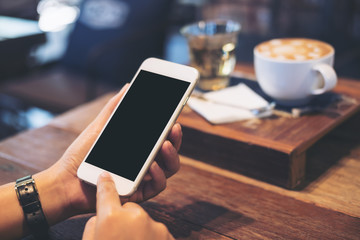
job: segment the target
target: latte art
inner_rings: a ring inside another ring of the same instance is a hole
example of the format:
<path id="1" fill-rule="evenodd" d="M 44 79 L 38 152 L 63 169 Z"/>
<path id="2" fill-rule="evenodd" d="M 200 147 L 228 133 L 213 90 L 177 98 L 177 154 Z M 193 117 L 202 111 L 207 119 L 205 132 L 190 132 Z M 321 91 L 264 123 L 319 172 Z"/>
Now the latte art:
<path id="1" fill-rule="evenodd" d="M 310 39 L 298 38 L 288 38 L 286 39 L 276 39 L 265 42 L 257 46 L 255 50 L 261 55 L 265 57 L 274 59 L 283 60 L 287 60 L 300 61 L 318 59 L 323 57 L 333 52 L 333 49 L 330 45 L 320 41 Z"/>
<path id="2" fill-rule="evenodd" d="M 263 91 L 280 105 L 289 106 L 303 106 L 309 103 L 314 96 L 319 95 L 332 90 L 337 85 L 337 76 L 333 66 L 335 51 L 333 47 L 327 43 L 312 39 L 298 38 L 287 38 L 283 39 L 274 39 L 261 43 L 254 48 L 254 63 L 256 79 Z"/>

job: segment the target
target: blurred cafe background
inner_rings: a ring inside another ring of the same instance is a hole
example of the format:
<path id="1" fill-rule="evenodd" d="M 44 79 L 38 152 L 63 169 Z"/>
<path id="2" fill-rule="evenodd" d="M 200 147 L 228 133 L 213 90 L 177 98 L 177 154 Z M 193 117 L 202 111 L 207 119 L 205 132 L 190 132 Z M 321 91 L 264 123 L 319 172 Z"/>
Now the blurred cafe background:
<path id="1" fill-rule="evenodd" d="M 236 56 L 238 63 L 251 65 L 253 60 L 253 47 L 261 41 L 282 37 L 302 37 L 319 39 L 332 44 L 336 50 L 335 69 L 340 77 L 360 79 L 360 0 L 133 0 L 0 0 L 0 140 L 27 129 L 42 126 L 59 114 L 108 92 L 117 90 L 126 82 L 130 81 L 138 66 L 145 58 L 154 56 L 185 64 L 189 61 L 185 38 L 179 34 L 179 29 L 186 24 L 200 20 L 219 19 L 232 19 L 242 24 Z"/>

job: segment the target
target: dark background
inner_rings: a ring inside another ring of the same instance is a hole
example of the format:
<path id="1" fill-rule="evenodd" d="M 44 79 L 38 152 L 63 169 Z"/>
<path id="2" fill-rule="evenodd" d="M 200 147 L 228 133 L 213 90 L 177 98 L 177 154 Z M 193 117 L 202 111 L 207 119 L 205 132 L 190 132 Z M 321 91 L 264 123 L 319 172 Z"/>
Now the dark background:
<path id="1" fill-rule="evenodd" d="M 96 58 L 90 59 L 92 63 L 85 70 L 69 72 L 69 68 L 56 68 L 62 65 L 62 56 L 44 63 L 39 63 L 33 53 L 35 48 L 49 42 L 54 34 L 44 33 L 25 38 L 8 41 L 0 41 L 0 99 L 0 139 L 10 136 L 22 130 L 34 127 L 29 120 L 29 110 L 35 108 L 50 116 L 54 116 L 88 101 L 106 92 L 116 90 L 134 74 L 140 62 L 149 55 L 167 58 L 169 60 L 186 64 L 188 60 L 187 53 L 186 41 L 179 33 L 179 29 L 186 24 L 205 19 L 226 18 L 240 22 L 242 29 L 239 35 L 239 44 L 237 50 L 237 58 L 240 63 L 253 64 L 253 47 L 259 43 L 273 38 L 288 37 L 302 37 L 313 38 L 328 42 L 335 47 L 335 69 L 339 77 L 360 79 L 360 0 L 195 0 L 191 1 L 181 0 L 166 1 L 163 9 L 167 14 L 157 13 L 153 11 L 155 15 L 146 15 L 150 9 L 150 0 L 145 1 L 148 5 L 141 4 L 141 0 L 131 2 L 141 17 L 152 16 L 161 16 L 159 25 L 153 17 L 136 25 L 138 32 L 133 36 L 129 36 L 125 42 L 133 49 L 141 49 L 134 58 L 133 63 L 124 62 L 125 66 L 120 67 L 106 59 L 119 55 L 130 48 L 124 47 L 117 34 L 112 34 L 102 39 L 109 39 L 108 44 L 103 44 L 100 48 L 94 49 Z M 26 19 L 38 20 L 39 16 L 36 9 L 40 0 L 0 0 L 0 16 L 8 16 Z M 78 38 L 80 43 L 91 45 L 87 35 L 82 36 L 79 32 L 70 32 L 69 38 L 64 38 L 63 45 L 67 45 L 69 40 Z M 61 0 L 65 2 L 81 6 L 81 0 Z M 100 59 L 108 69 L 97 69 L 102 66 L 97 63 L 96 59 Z M 101 73 L 113 76 L 111 80 L 107 81 L 108 77 Z M 113 86 L 113 80 L 123 79 Z M 147 41 L 149 31 L 152 41 Z M 7 26 L 0 26 L 0 34 L 2 29 Z M 37 115 L 36 120 L 42 120 Z"/>

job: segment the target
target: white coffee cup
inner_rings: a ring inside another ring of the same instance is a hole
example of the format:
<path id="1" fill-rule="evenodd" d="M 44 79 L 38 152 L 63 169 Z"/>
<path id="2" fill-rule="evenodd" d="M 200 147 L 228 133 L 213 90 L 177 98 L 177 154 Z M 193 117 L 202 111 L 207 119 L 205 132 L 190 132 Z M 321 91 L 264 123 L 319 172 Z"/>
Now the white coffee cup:
<path id="1" fill-rule="evenodd" d="M 334 48 L 330 45 L 324 42 L 312 39 L 298 38 L 285 38 L 283 39 L 274 39 L 257 45 L 254 49 L 254 61 L 256 77 L 261 89 L 268 95 L 281 105 L 285 105 L 289 106 L 306 104 L 311 100 L 313 96 L 322 94 L 334 88 L 337 82 L 337 76 L 333 68 L 334 56 Z"/>

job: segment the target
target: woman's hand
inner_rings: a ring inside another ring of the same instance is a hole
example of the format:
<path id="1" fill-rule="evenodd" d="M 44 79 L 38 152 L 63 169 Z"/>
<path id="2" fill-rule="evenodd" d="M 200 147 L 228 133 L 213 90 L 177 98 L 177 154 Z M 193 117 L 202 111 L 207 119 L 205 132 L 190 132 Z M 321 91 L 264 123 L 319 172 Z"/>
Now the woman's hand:
<path id="1" fill-rule="evenodd" d="M 49 225 L 53 225 L 70 217 L 79 214 L 95 211 L 96 197 L 96 188 L 81 181 L 77 176 L 77 170 L 92 145 L 101 131 L 107 120 L 124 94 L 127 87 L 127 84 L 119 93 L 108 102 L 101 112 L 96 118 L 79 136 L 69 147 L 60 159 L 48 169 L 33 175 L 39 195 L 43 211 Z M 134 194 L 126 199 L 122 199 L 122 202 L 133 201 L 140 202 L 155 196 L 165 188 L 166 184 L 166 179 L 178 171 L 179 167 L 179 157 L 177 153 L 181 144 L 182 132 L 179 124 L 175 124 L 152 165 L 140 186 Z M 16 239 L 29 234 L 29 229 L 24 218 L 23 210 L 20 205 L 14 190 L 14 182 L 0 186 L 0 206 L 7 206 L 2 209 L 0 221 L 0 239 Z M 155 234 L 159 234 L 164 239 L 172 237 L 163 225 L 156 223 L 137 205 L 133 203 L 127 203 L 121 206 L 118 195 L 113 192 L 113 199 L 118 198 L 117 204 L 114 208 L 116 213 L 113 217 L 125 219 L 120 227 L 130 230 L 130 227 L 142 229 L 147 229 Z M 87 224 L 97 223 L 92 227 L 87 225 L 87 229 L 93 229 L 89 237 L 106 230 L 102 226 L 112 222 L 112 215 L 106 215 L 112 212 L 112 208 L 104 206 L 98 206 L 98 217 L 92 220 Z M 98 202 L 104 202 L 108 197 L 107 186 L 110 179 L 105 179 L 99 191 Z M 150 239 L 160 239 L 157 236 Z M 134 234 L 141 233 L 135 230 Z"/>
<path id="2" fill-rule="evenodd" d="M 165 239 L 174 239 L 171 235 L 164 224 L 154 221 L 138 204 L 129 202 L 122 205 L 111 176 L 105 172 L 99 176 L 97 186 L 97 198 L 96 207 L 97 211 L 96 216 L 92 217 L 87 223 L 83 235 L 83 239 L 87 240 L 106 239 L 110 240 L 114 239 L 118 240 L 125 239 L 123 240 L 132 239 L 156 239 L 160 240 Z"/>
<path id="3" fill-rule="evenodd" d="M 48 215 L 55 214 L 59 211 L 63 212 L 62 216 L 58 216 L 53 219 L 48 219 L 51 225 L 64 218 L 83 213 L 95 211 L 96 188 L 85 183 L 77 177 L 77 170 L 79 166 L 110 116 L 127 89 L 128 85 L 125 85 L 121 91 L 108 102 L 101 112 L 96 118 L 79 136 L 69 147 L 59 161 L 36 178 L 42 179 L 51 178 L 58 183 L 62 183 L 58 190 L 57 201 L 59 201 L 59 207 L 63 209 L 50 209 L 55 207 L 50 205 Z M 163 190 L 166 186 L 166 179 L 176 173 L 180 167 L 178 151 L 181 145 L 182 133 L 181 128 L 179 124 L 175 124 L 170 133 L 167 140 L 163 143 L 161 149 L 140 186 L 134 194 L 128 198 L 121 199 L 123 203 L 128 201 L 139 202 L 146 200 L 155 196 Z M 46 208 L 46 202 L 44 207 Z"/>

